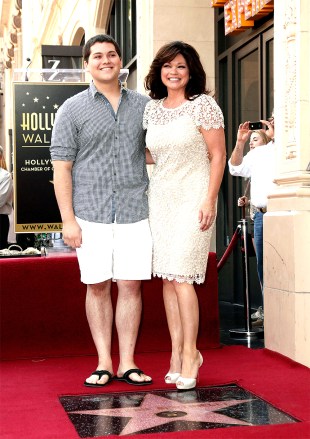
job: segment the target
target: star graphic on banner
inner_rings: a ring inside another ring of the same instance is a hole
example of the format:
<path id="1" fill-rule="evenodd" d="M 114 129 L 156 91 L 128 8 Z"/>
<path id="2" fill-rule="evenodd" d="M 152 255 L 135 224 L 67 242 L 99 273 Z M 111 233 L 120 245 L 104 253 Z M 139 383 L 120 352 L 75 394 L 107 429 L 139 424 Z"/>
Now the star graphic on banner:
<path id="1" fill-rule="evenodd" d="M 33 105 L 40 102 L 41 101 L 46 100 L 40 107 L 43 111 L 47 111 L 51 113 L 56 113 L 60 105 L 56 103 L 52 103 L 51 98 L 50 96 L 46 94 L 44 98 L 44 94 L 41 98 L 37 96 L 33 97 L 33 93 L 29 92 L 30 91 L 25 91 L 24 94 L 24 101 L 22 101 L 20 105 L 23 109 L 25 108 L 29 109 L 30 106 L 30 111 L 33 111 Z"/>
<path id="2" fill-rule="evenodd" d="M 200 422 L 250 426 L 253 424 L 230 417 L 215 411 L 251 401 L 251 399 L 240 400 L 234 399 L 227 401 L 218 401 L 186 404 L 163 397 L 151 394 L 147 394 L 139 407 L 132 407 L 109 409 L 86 410 L 69 412 L 72 414 L 79 414 L 130 418 L 130 419 L 119 435 L 127 435 L 169 423 L 173 421 Z"/>

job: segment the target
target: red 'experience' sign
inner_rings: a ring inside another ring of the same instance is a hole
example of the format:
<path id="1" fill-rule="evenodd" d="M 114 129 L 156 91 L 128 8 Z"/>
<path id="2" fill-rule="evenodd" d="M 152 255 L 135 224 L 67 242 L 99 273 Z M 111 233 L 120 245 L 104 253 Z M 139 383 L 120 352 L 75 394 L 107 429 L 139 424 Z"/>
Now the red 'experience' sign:
<path id="1" fill-rule="evenodd" d="M 274 8 L 274 1 L 272 0 L 211 0 L 211 7 L 224 7 L 225 35 L 239 33 L 254 26 L 254 21 L 261 19 L 262 17 L 271 13 Z"/>

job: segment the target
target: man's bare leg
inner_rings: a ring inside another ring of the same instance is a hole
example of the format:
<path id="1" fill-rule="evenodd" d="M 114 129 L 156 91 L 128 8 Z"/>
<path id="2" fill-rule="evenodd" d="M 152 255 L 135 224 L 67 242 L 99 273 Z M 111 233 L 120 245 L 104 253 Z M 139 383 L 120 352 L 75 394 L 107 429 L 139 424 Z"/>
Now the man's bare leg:
<path id="1" fill-rule="evenodd" d="M 106 281 L 98 284 L 87 285 L 86 304 L 86 313 L 93 340 L 97 350 L 98 356 L 98 365 L 97 370 L 107 370 L 113 374 L 113 368 L 111 356 L 111 341 L 112 333 L 113 311 L 111 299 L 111 280 Z M 107 375 L 103 375 L 99 381 L 97 376 L 93 375 L 86 379 L 86 382 L 94 384 L 105 384 L 109 379 Z"/>
<path id="2" fill-rule="evenodd" d="M 138 368 L 134 361 L 134 353 L 141 317 L 142 308 L 141 289 L 141 281 L 130 281 L 118 280 L 118 296 L 115 319 L 119 342 L 120 360 L 117 376 L 122 377 L 125 372 L 130 369 Z M 131 379 L 138 382 L 151 381 L 150 377 L 143 374 L 140 376 L 135 373 L 130 374 Z"/>

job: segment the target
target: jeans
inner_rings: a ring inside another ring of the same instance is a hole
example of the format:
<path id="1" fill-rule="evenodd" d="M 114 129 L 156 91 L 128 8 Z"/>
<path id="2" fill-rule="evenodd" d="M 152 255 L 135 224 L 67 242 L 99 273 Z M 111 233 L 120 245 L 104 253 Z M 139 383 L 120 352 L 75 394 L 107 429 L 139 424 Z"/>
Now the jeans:
<path id="1" fill-rule="evenodd" d="M 254 218 L 254 238 L 256 255 L 257 263 L 257 269 L 259 280 L 261 285 L 262 291 L 263 293 L 263 215 L 265 215 L 261 212 L 259 211 L 255 213 Z"/>

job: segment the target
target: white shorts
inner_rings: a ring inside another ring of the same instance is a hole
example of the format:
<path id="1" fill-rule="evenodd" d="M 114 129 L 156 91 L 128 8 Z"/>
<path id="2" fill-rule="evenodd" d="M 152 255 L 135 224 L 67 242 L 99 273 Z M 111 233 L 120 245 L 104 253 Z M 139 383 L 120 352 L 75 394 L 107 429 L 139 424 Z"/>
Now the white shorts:
<path id="1" fill-rule="evenodd" d="M 81 247 L 76 249 L 81 275 L 81 281 L 86 284 L 94 284 L 102 282 L 109 279 L 120 280 L 139 280 L 151 278 L 152 260 L 152 241 L 148 218 L 139 222 L 128 224 L 106 224 L 90 222 L 77 218 L 76 219 L 82 230 L 82 243 Z"/>

